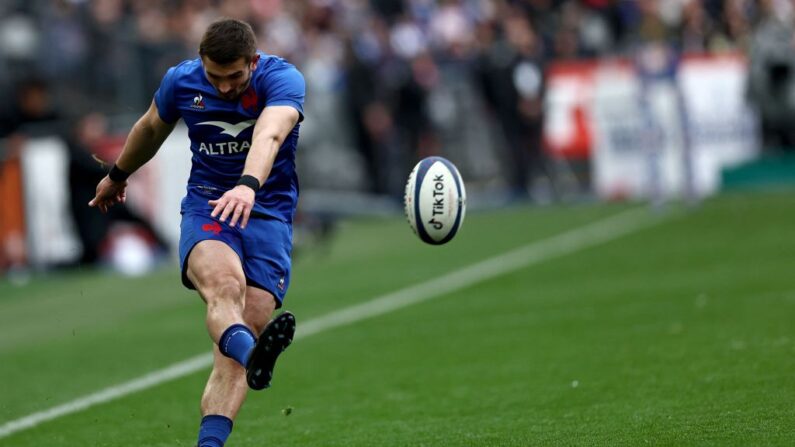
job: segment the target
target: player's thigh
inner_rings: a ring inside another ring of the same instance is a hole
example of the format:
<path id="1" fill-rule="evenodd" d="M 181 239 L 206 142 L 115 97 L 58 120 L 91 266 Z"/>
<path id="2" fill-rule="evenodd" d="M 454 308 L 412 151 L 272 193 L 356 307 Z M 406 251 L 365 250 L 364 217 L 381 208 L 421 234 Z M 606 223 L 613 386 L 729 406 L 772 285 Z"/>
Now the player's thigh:
<path id="1" fill-rule="evenodd" d="M 212 288 L 236 285 L 242 289 L 246 282 L 240 258 L 232 248 L 224 242 L 217 240 L 204 240 L 198 242 L 192 249 L 186 261 L 186 275 L 191 282 L 202 294 Z"/>
<path id="2" fill-rule="evenodd" d="M 244 313 L 244 320 L 249 327 L 254 330 L 256 334 L 260 333 L 271 319 L 273 312 L 276 307 L 276 301 L 273 295 L 267 291 L 256 287 L 248 286 L 246 289 L 246 297 Z"/>

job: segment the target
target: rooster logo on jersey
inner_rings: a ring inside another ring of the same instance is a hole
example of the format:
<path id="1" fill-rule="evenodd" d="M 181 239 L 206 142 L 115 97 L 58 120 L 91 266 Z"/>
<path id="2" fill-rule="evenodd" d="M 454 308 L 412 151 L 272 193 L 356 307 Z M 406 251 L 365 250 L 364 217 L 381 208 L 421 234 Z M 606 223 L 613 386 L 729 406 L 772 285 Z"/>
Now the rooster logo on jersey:
<path id="1" fill-rule="evenodd" d="M 204 110 L 205 108 L 205 103 L 201 93 L 198 93 L 196 97 L 193 98 L 193 104 L 189 107 L 200 110 Z"/>

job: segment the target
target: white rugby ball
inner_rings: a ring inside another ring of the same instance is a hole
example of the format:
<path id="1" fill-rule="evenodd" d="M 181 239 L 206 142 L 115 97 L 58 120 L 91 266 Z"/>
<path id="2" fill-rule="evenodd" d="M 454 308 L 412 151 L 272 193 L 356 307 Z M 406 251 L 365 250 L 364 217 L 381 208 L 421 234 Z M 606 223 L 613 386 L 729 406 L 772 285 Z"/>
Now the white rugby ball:
<path id="1" fill-rule="evenodd" d="M 426 243 L 437 245 L 449 242 L 458 232 L 463 222 L 466 208 L 466 194 L 463 181 L 457 169 L 451 162 L 444 158 L 435 156 L 423 159 L 412 170 L 407 181 L 404 198 L 405 212 L 410 225 L 419 238 Z"/>

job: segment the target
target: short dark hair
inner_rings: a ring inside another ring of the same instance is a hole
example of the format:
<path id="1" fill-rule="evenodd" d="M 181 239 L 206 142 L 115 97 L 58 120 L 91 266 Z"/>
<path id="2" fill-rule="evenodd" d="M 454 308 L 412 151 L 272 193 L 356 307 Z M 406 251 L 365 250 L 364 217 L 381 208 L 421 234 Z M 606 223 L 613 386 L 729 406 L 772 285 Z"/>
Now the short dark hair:
<path id="1" fill-rule="evenodd" d="M 205 32 L 201 40 L 199 51 L 200 56 L 208 58 L 217 64 L 224 65 L 235 62 L 242 57 L 248 62 L 252 60 L 256 54 L 257 48 L 256 36 L 252 28 L 248 23 L 234 19 L 221 19 L 211 24 Z"/>

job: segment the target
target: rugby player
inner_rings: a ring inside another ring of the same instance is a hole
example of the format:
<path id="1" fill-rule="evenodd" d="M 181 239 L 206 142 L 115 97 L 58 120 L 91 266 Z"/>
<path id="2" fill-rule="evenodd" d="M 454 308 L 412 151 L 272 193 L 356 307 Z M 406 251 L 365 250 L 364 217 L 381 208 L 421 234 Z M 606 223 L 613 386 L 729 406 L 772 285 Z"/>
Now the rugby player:
<path id="1" fill-rule="evenodd" d="M 104 211 L 126 199 L 127 178 L 154 156 L 180 118 L 187 124 L 192 155 L 192 167 L 181 209 L 182 218 L 179 253 L 183 285 L 197 291 L 206 304 L 206 324 L 214 346 L 214 364 L 201 400 L 201 420 L 198 447 L 219 447 L 225 444 L 249 388 L 258 390 L 270 386 L 274 364 L 280 353 L 292 342 L 296 319 L 287 311 L 270 321 L 273 311 L 281 306 L 290 282 L 293 219 L 298 199 L 298 182 L 295 170 L 295 157 L 306 87 L 301 73 L 284 59 L 257 51 L 256 36 L 248 23 L 226 18 L 211 24 L 201 39 L 198 58 L 182 62 L 167 71 L 148 110 L 133 126 L 122 152 L 106 177 L 101 180 L 89 205 Z"/>

